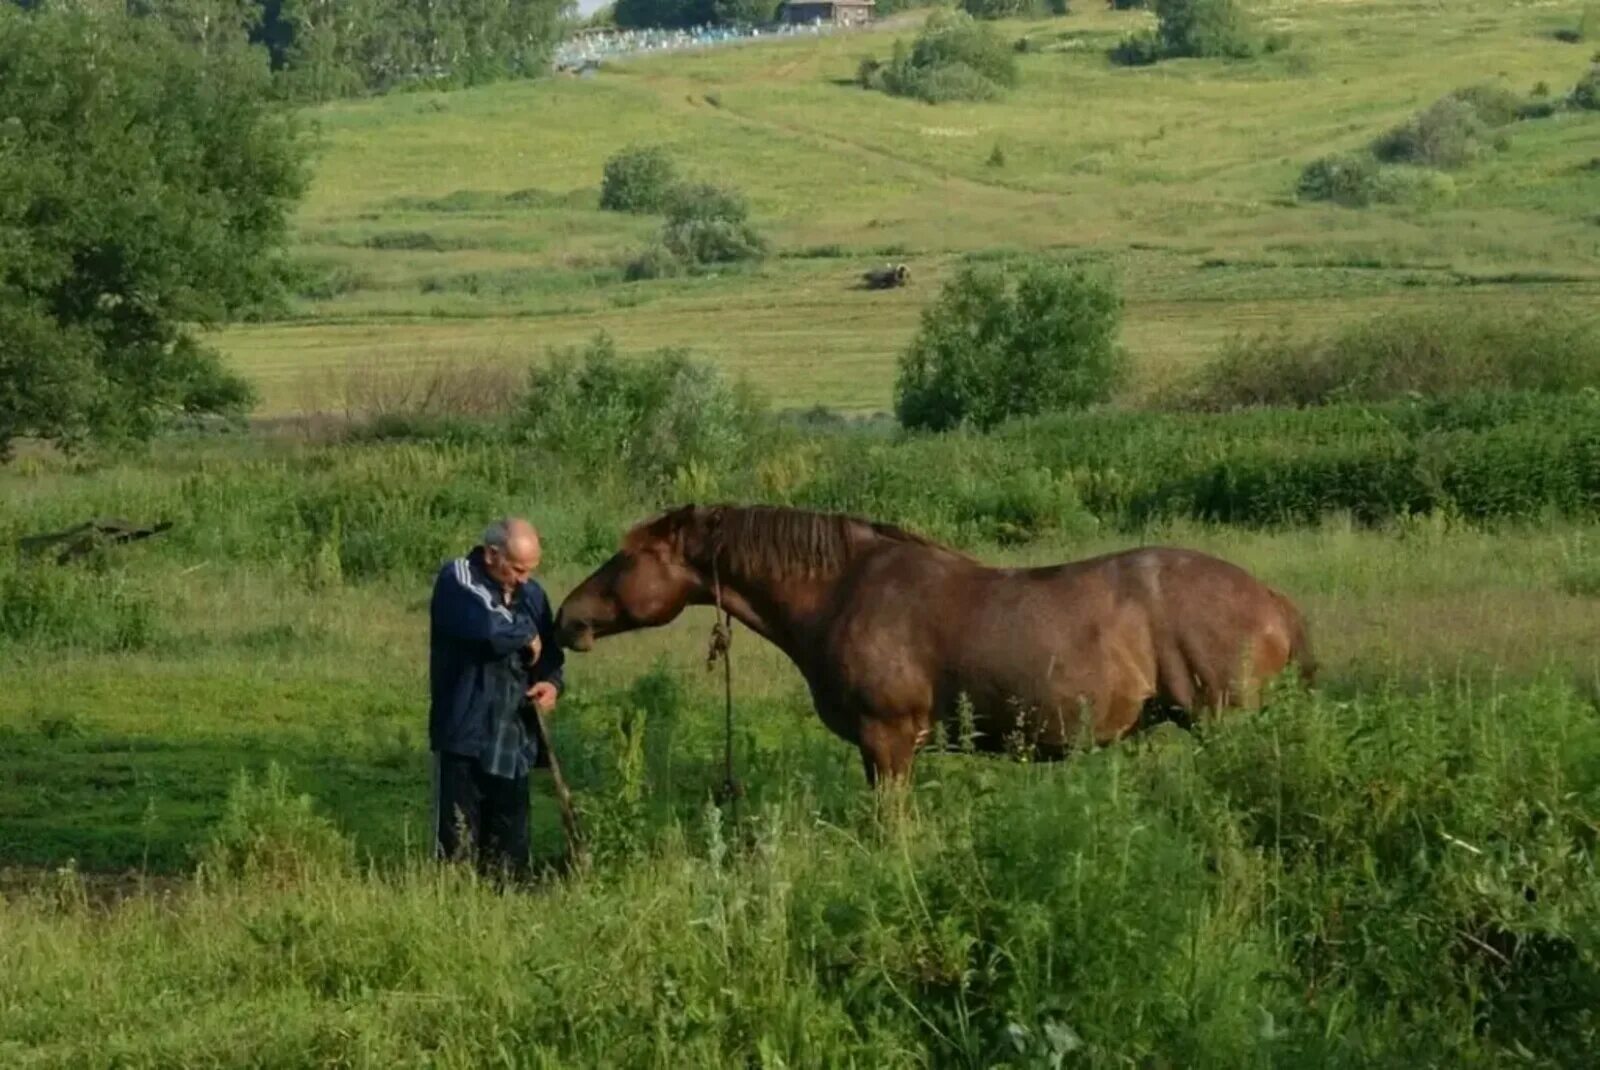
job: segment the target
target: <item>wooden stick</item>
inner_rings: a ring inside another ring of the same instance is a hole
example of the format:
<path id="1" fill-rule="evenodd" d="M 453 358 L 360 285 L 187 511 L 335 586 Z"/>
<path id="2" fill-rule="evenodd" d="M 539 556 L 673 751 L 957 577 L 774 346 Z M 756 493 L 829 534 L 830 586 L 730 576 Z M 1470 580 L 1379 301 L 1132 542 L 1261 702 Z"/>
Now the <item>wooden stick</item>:
<path id="1" fill-rule="evenodd" d="M 536 707 L 530 707 L 532 725 L 537 737 L 537 744 L 548 761 L 557 800 L 560 807 L 566 842 L 568 864 L 570 869 L 582 870 L 587 869 L 589 860 L 570 791 L 563 777 L 557 757 L 550 740 L 550 735 L 542 712 Z"/>

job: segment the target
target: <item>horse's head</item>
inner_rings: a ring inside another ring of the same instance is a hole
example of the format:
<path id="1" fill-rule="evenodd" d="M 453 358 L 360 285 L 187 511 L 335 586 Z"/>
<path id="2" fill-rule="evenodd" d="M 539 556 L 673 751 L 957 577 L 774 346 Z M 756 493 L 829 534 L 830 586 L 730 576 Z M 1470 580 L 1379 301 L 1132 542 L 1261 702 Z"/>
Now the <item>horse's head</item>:
<path id="1" fill-rule="evenodd" d="M 705 588 L 705 579 L 690 562 L 695 555 L 700 510 L 688 505 L 641 524 L 628 533 L 620 550 L 576 587 L 564 600 L 557 614 L 557 631 L 563 646 L 582 652 L 590 649 L 596 639 L 641 628 L 665 625 L 677 617 L 697 592 Z"/>

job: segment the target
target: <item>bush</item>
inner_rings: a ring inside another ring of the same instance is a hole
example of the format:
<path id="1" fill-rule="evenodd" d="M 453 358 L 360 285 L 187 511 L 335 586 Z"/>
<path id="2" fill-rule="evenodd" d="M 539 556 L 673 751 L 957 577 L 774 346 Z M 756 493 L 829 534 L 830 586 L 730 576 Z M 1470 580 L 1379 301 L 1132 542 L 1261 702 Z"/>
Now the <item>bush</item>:
<path id="1" fill-rule="evenodd" d="M 626 281 L 641 281 L 654 279 L 675 277 L 684 273 L 685 264 L 659 240 L 628 259 L 624 267 L 624 277 Z"/>
<path id="2" fill-rule="evenodd" d="M 667 223 L 661 238 L 662 248 L 681 264 L 695 267 L 759 259 L 767 252 L 767 242 L 746 223 L 717 218 L 691 217 Z"/>
<path id="3" fill-rule="evenodd" d="M 1034 260 L 1019 267 L 966 265 L 943 289 L 937 301 L 924 313 L 919 333 L 900 362 L 895 394 L 897 415 L 904 427 L 943 430 L 966 424 L 985 430 L 1010 417 L 1084 406 L 1106 400 L 1123 377 L 1126 357 L 1114 342 L 1121 315 L 1121 300 L 1111 282 L 1078 269 Z"/>
<path id="4" fill-rule="evenodd" d="M 273 761 L 259 784 L 248 772 L 240 771 L 231 787 L 224 812 L 204 850 L 200 873 L 207 882 L 244 881 L 258 886 L 280 884 L 298 885 L 320 876 L 349 872 L 353 866 L 355 849 L 329 819 L 317 813 L 310 795 L 292 793 L 285 770 Z"/>
<path id="5" fill-rule="evenodd" d="M 548 366 L 531 371 L 526 405 L 516 424 L 521 438 L 542 452 L 568 460 L 580 470 L 618 472 L 647 485 L 667 485 L 682 472 L 696 467 L 715 476 L 737 470 L 758 436 L 764 408 L 742 385 L 731 384 L 712 366 L 691 360 L 684 350 L 662 350 L 647 358 L 620 360 L 611 339 L 600 334 L 585 348 L 553 352 Z"/>
<path id="6" fill-rule="evenodd" d="M 1126 66 L 1147 66 L 1158 62 L 1163 56 L 1162 44 L 1159 34 L 1153 29 L 1143 29 L 1125 37 L 1111 50 L 1110 57 L 1114 63 Z"/>
<path id="7" fill-rule="evenodd" d="M 1461 101 L 1471 106 L 1483 123 L 1490 128 L 1502 127 L 1517 121 L 1524 116 L 1525 103 L 1515 92 L 1490 84 L 1481 84 L 1452 91 L 1447 98 Z"/>
<path id="8" fill-rule="evenodd" d="M 740 192 L 731 188 L 708 183 L 678 185 L 671 191 L 664 206 L 670 224 L 692 221 L 720 221 L 745 224 L 749 215 L 748 203 Z"/>
<path id="9" fill-rule="evenodd" d="M 1408 163 L 1447 170 L 1461 168 L 1498 148 L 1495 139 L 1473 103 L 1454 97 L 1446 97 L 1378 139 L 1373 146 L 1374 155 L 1387 162 Z"/>
<path id="10" fill-rule="evenodd" d="M 1247 58 L 1261 52 L 1263 44 L 1254 22 L 1238 0 L 1152 0 L 1158 22 L 1155 30 L 1142 30 L 1128 36 L 1111 50 L 1111 60 L 1124 65 L 1147 65 L 1166 58 Z"/>
<path id="11" fill-rule="evenodd" d="M 1378 198 L 1380 185 L 1378 165 L 1370 156 L 1358 154 L 1341 154 L 1324 157 L 1309 164 L 1302 173 L 1297 186 L 1297 194 L 1302 200 L 1317 201 L 1329 201 L 1349 207 L 1366 206 Z"/>
<path id="12" fill-rule="evenodd" d="M 639 214 L 663 211 L 667 206 L 675 190 L 677 182 L 675 165 L 663 147 L 629 147 L 611 156 L 604 165 L 600 202 L 601 209 Z"/>
<path id="13" fill-rule="evenodd" d="M 1600 65 L 1591 68 L 1575 87 L 1570 96 L 1570 102 L 1573 107 L 1585 110 L 1600 110 Z"/>
<path id="14" fill-rule="evenodd" d="M 1347 328 L 1331 336 L 1301 341 L 1274 334 L 1236 341 L 1182 389 L 1180 405 L 1193 408 L 1220 409 L 1251 405 L 1322 405 L 1344 400 L 1379 401 L 1410 395 L 1443 396 L 1481 391 L 1528 391 L 1564 393 L 1600 387 L 1600 320 L 1552 308 L 1536 308 L 1520 312 L 1453 310 L 1391 314 Z"/>
<path id="15" fill-rule="evenodd" d="M 913 46 L 897 40 L 888 64 L 866 59 L 858 70 L 858 79 L 864 86 L 933 103 L 961 100 L 978 101 L 994 99 L 1005 89 L 1015 87 L 1019 76 L 1014 51 L 989 27 L 975 21 L 967 12 L 939 10 L 930 15 Z"/>
<path id="16" fill-rule="evenodd" d="M 664 200 L 667 219 L 658 242 L 638 254 L 625 265 L 624 274 L 630 280 L 669 277 L 709 265 L 761 259 L 768 251 L 767 241 L 748 223 L 748 206 L 742 195 L 734 189 L 704 183 L 675 186 Z"/>
<path id="17" fill-rule="evenodd" d="M 1253 21 L 1245 11 L 1240 0 L 1154 0 L 1163 55 L 1167 57 L 1224 58 L 1247 58 L 1260 50 L 1260 41 Z"/>

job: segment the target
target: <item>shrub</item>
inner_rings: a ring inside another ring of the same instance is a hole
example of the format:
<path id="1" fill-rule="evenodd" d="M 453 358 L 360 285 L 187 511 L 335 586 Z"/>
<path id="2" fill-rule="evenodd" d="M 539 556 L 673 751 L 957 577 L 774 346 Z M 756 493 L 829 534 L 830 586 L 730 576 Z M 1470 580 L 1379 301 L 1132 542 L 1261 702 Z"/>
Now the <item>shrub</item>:
<path id="1" fill-rule="evenodd" d="M 990 27 L 977 22 L 965 12 L 940 10 L 931 14 L 913 45 L 897 40 L 888 63 L 879 65 L 875 60 L 864 61 L 858 71 L 858 79 L 867 87 L 935 103 L 958 100 L 979 101 L 992 99 L 1018 83 L 1018 69 L 1014 53 Z"/>
<path id="2" fill-rule="evenodd" d="M 1245 58 L 1257 53 L 1260 44 L 1254 23 L 1238 0 L 1154 0 L 1163 54 L 1170 57 L 1188 57 Z"/>
<path id="3" fill-rule="evenodd" d="M 662 211 L 666 208 L 675 190 L 677 181 L 675 165 L 664 149 L 657 146 L 627 148 L 613 155 L 605 162 L 600 199 L 601 209 L 640 214 Z"/>
<path id="4" fill-rule="evenodd" d="M 1165 58 L 1249 58 L 1262 50 L 1262 41 L 1254 22 L 1238 0 L 1152 0 L 1158 23 L 1155 30 L 1141 30 L 1125 38 L 1111 52 L 1112 61 L 1127 65 L 1147 65 Z"/>
<path id="5" fill-rule="evenodd" d="M 1472 102 L 1454 97 L 1446 97 L 1378 139 L 1373 146 L 1374 154 L 1383 161 L 1409 163 L 1448 170 L 1462 167 L 1493 151 L 1496 146 L 1489 129 Z"/>
<path id="6" fill-rule="evenodd" d="M 1447 98 L 1461 101 L 1471 106 L 1483 123 L 1491 129 L 1509 125 L 1523 117 L 1524 103 L 1515 92 L 1491 84 L 1481 84 L 1454 90 Z"/>
<path id="7" fill-rule="evenodd" d="M 624 277 L 626 281 L 640 281 L 661 278 L 669 278 L 683 274 L 686 265 L 663 243 L 659 241 L 647 246 L 628 260 L 624 266 Z"/>
<path id="8" fill-rule="evenodd" d="M 1154 29 L 1143 29 L 1125 37 L 1111 50 L 1110 57 L 1113 62 L 1126 66 L 1144 66 L 1151 65 L 1159 61 L 1163 55 L 1160 37 Z"/>
<path id="9" fill-rule="evenodd" d="M 273 761 L 259 783 L 247 772 L 240 771 L 231 788 L 224 813 L 203 853 L 201 874 L 207 881 L 243 880 L 263 884 L 301 884 L 316 877 L 350 871 L 354 860 L 353 846 L 327 818 L 317 813 L 311 796 L 292 793 L 285 770 Z"/>
<path id="10" fill-rule="evenodd" d="M 983 102 L 998 99 L 1003 91 L 997 84 L 963 62 L 953 61 L 923 70 L 915 81 L 915 95 L 929 104 L 955 102 Z"/>
<path id="11" fill-rule="evenodd" d="M 697 267 L 708 265 L 758 259 L 765 255 L 767 248 L 766 241 L 747 224 L 724 219 L 692 217 L 668 223 L 662 235 L 662 248 L 680 263 Z"/>
<path id="12" fill-rule="evenodd" d="M 1600 110 L 1600 65 L 1590 69 L 1575 87 L 1569 99 L 1572 106 L 1584 110 Z"/>
<path id="13" fill-rule="evenodd" d="M 662 234 L 661 243 L 666 252 L 688 268 L 762 258 L 767 250 L 766 242 L 748 222 L 748 208 L 743 196 L 733 189 L 707 184 L 682 186 L 673 192 L 668 208 L 668 219 Z"/>
<path id="14" fill-rule="evenodd" d="M 1481 391 L 1530 391 L 1562 393 L 1600 387 L 1600 320 L 1548 307 L 1518 312 L 1461 310 L 1396 313 L 1346 328 L 1331 336 L 1300 341 L 1279 334 L 1236 340 L 1187 384 L 1179 403 L 1185 407 L 1216 409 L 1248 405 L 1321 405 L 1342 400 L 1378 401 L 1413 394 L 1440 396 Z"/>
<path id="15" fill-rule="evenodd" d="M 1340 154 L 1324 157 L 1314 161 L 1303 170 L 1297 186 L 1297 194 L 1302 200 L 1317 201 L 1329 201 L 1349 207 L 1361 207 L 1371 203 L 1379 196 L 1379 167 L 1370 156 L 1359 154 Z"/>
<path id="16" fill-rule="evenodd" d="M 1427 207 L 1448 202 L 1454 198 L 1456 191 L 1454 179 L 1450 175 L 1426 168 L 1399 166 L 1379 170 L 1374 200 L 1379 202 Z"/>
<path id="17" fill-rule="evenodd" d="M 658 241 L 635 256 L 624 268 L 625 277 L 631 281 L 672 276 L 708 265 L 759 259 L 767 253 L 767 241 L 748 223 L 748 205 L 737 190 L 710 184 L 698 183 L 676 186 L 665 199 L 666 221 Z"/>
<path id="18" fill-rule="evenodd" d="M 580 470 L 620 472 L 646 484 L 663 485 L 693 465 L 716 473 L 735 470 L 757 436 L 764 407 L 741 385 L 730 384 L 713 366 L 691 360 L 684 350 L 662 350 L 647 358 L 620 360 L 612 340 L 601 334 L 583 349 L 553 352 L 548 366 L 531 371 L 527 403 L 516 424 L 522 438 L 537 449 L 573 462 Z"/>
<path id="19" fill-rule="evenodd" d="M 667 214 L 669 223 L 684 222 L 692 220 L 715 220 L 736 223 L 746 223 L 749 213 L 747 202 L 741 193 L 734 189 L 707 183 L 682 184 L 672 190 L 663 207 Z"/>
<path id="20" fill-rule="evenodd" d="M 1033 260 L 1018 267 L 967 265 L 945 286 L 936 302 L 923 315 L 920 331 L 900 361 L 896 387 L 896 411 L 903 426 L 941 431 L 967 423 L 984 430 L 1010 417 L 1089 405 L 1107 399 L 1125 372 L 1125 355 L 1114 342 L 1121 315 L 1121 299 L 1110 281 L 1075 268 Z"/>

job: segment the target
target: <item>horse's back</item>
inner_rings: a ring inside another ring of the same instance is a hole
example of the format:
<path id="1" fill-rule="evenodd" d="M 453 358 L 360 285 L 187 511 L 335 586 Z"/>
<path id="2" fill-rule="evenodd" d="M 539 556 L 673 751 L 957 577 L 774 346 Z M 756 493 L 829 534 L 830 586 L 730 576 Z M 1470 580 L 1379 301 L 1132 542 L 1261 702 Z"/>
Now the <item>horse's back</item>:
<path id="1" fill-rule="evenodd" d="M 1113 736 L 1127 729 L 1133 707 L 1149 699 L 1190 710 L 1253 702 L 1264 682 L 1297 660 L 1309 680 L 1310 660 L 1303 617 L 1291 601 L 1238 565 L 1200 551 L 1165 546 L 1145 546 L 1058 565 L 994 571 L 987 586 L 1000 613 L 984 615 L 994 624 L 1020 606 L 1050 608 L 1012 614 L 1019 627 L 1007 640 L 1016 656 L 1070 664 L 1062 686 L 1098 693 L 1096 704 L 1114 710 L 1103 734 Z"/>

